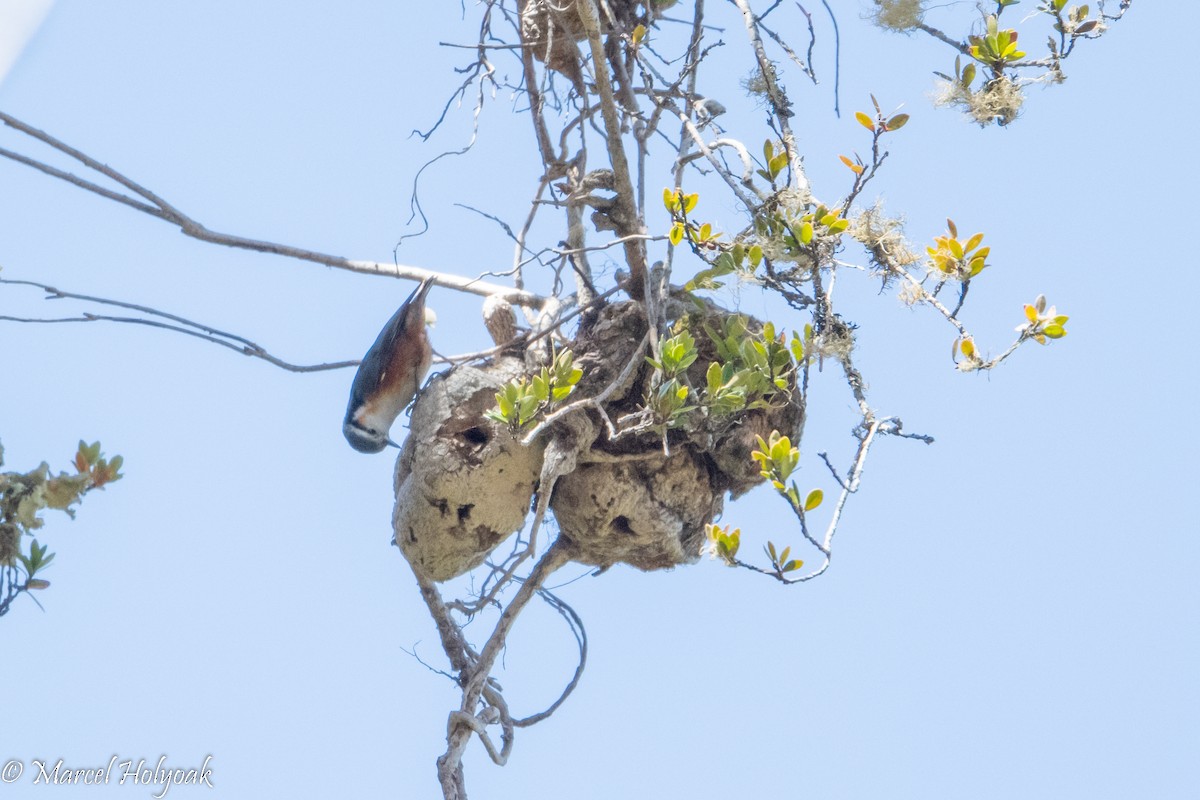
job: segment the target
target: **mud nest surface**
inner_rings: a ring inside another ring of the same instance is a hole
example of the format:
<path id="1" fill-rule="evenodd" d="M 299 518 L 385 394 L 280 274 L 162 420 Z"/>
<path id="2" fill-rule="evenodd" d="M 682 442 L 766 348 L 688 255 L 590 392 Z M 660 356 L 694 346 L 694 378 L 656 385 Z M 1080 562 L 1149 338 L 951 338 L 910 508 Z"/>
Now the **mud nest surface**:
<path id="1" fill-rule="evenodd" d="M 432 380 L 414 405 L 410 434 L 396 463 L 396 504 L 393 519 L 396 542 L 414 567 L 435 581 L 447 580 L 480 565 L 495 548 L 524 526 L 543 474 L 553 485 L 549 506 L 573 561 L 604 568 L 621 562 L 647 571 L 696 562 L 706 542 L 706 525 L 721 513 L 726 493 L 735 498 L 764 480 L 751 456 L 758 435 L 766 439 L 773 429 L 797 439 L 805 415 L 798 390 L 774 395 L 769 406 L 718 418 L 692 412 L 686 425 L 667 431 L 665 451 L 662 431 L 642 430 L 609 437 L 607 425 L 595 408 L 582 408 L 552 426 L 527 447 L 504 426 L 483 416 L 495 403 L 494 395 L 504 383 L 529 372 L 523 359 L 511 355 L 477 367 L 458 367 Z M 602 403 L 606 415 L 614 422 L 641 409 L 655 372 L 638 351 L 648 326 L 640 303 L 626 302 L 606 306 L 579 331 L 571 347 L 584 374 L 567 403 L 598 395 L 618 379 L 632 358 L 640 361 Z M 704 387 L 706 367 L 717 358 L 715 346 L 702 331 L 706 321 L 716 327 L 729 312 L 710 305 L 691 321 L 699 356 L 687 375 L 693 386 Z"/>

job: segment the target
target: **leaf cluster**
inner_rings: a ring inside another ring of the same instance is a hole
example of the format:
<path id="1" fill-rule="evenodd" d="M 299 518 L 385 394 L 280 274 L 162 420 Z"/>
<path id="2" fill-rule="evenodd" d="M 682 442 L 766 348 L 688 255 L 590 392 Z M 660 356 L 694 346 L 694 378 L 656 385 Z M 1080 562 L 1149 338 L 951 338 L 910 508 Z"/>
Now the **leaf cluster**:
<path id="1" fill-rule="evenodd" d="M 55 555 L 34 538 L 34 532 L 44 527 L 43 511 L 47 509 L 61 510 L 74 519 L 76 506 L 90 490 L 99 489 L 122 478 L 123 458 L 119 455 L 108 459 L 103 455 L 99 441 L 89 444 L 80 440 L 73 462 L 74 472 L 62 472 L 52 475 L 48 464 L 44 462 L 35 469 L 25 473 L 9 472 L 0 473 L 0 567 L 19 566 L 25 574 L 24 589 L 41 589 L 49 586 L 49 582 L 33 577 L 52 561 Z M 0 613 L 7 609 L 7 601 L 3 601 Z M 30 537 L 28 548 L 23 543 L 24 537 Z"/>
<path id="2" fill-rule="evenodd" d="M 805 342 L 794 332 L 790 341 L 768 321 L 759 332 L 752 331 L 749 319 L 741 315 L 731 315 L 718 322 L 706 321 L 701 326 L 715 349 L 716 360 L 711 361 L 704 374 L 704 384 L 697 393 L 687 375 L 687 370 L 700 356 L 695 339 L 687 329 L 687 319 L 677 321 L 675 334 L 661 342 L 647 361 L 654 369 L 646 404 L 660 429 L 682 426 L 689 413 L 699 410 L 711 417 L 728 416 L 752 409 L 769 407 L 777 394 L 792 392 L 796 367 L 805 357 Z"/>
<path id="3" fill-rule="evenodd" d="M 819 489 L 812 489 L 801 502 L 799 491 L 794 481 L 789 486 L 787 481 L 798 465 L 799 459 L 799 447 L 793 446 L 788 436 L 783 436 L 777 431 L 773 431 L 767 440 L 757 437 L 757 448 L 750 456 L 761 465 L 761 474 L 770 481 L 774 489 L 786 498 L 795 511 L 801 513 L 815 510 L 823 501 L 823 492 Z"/>
<path id="4" fill-rule="evenodd" d="M 986 35 L 973 35 L 968 38 L 970 55 L 978 61 L 998 70 L 1003 69 L 1008 63 L 1020 60 L 1027 55 L 1018 47 L 1018 32 L 1014 29 L 999 29 L 997 15 L 989 15 L 986 20 Z"/>
<path id="5" fill-rule="evenodd" d="M 948 233 L 934 238 L 934 247 L 926 247 L 931 266 L 941 277 L 965 281 L 977 275 L 989 265 L 986 260 L 990 252 L 990 247 L 979 247 L 984 237 L 984 233 L 976 233 L 964 241 L 959 241 L 957 228 L 953 220 L 947 219 Z"/>
<path id="6" fill-rule="evenodd" d="M 539 373 L 531 377 L 523 376 L 508 383 L 495 395 L 497 406 L 485 413 L 486 417 L 507 426 L 514 435 L 531 424 L 537 417 L 567 398 L 583 375 L 583 371 L 574 365 L 574 355 L 570 349 L 564 349 L 556 354 L 550 366 L 542 368 Z"/>
<path id="7" fill-rule="evenodd" d="M 1024 313 L 1027 321 L 1016 329 L 1024 337 L 1033 339 L 1043 345 L 1047 344 L 1049 339 L 1059 339 L 1065 336 L 1067 332 L 1064 326 L 1068 320 L 1068 316 L 1058 314 L 1055 306 L 1047 306 L 1045 295 L 1039 295 L 1033 304 L 1024 305 Z"/>

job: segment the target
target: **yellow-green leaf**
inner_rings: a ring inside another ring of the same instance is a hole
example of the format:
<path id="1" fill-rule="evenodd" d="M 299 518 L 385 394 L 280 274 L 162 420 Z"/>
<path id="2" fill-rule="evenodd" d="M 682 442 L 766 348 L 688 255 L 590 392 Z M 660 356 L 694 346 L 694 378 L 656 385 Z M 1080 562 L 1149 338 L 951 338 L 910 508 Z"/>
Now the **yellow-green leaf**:
<path id="1" fill-rule="evenodd" d="M 751 247 L 748 254 L 751 266 L 756 268 L 761 263 L 763 256 L 762 247 L 756 244 Z"/>
<path id="2" fill-rule="evenodd" d="M 783 169 L 787 164 L 787 155 L 786 151 L 781 151 L 779 154 L 771 159 L 768 165 L 769 171 L 772 177 L 774 177 L 781 173 Z"/>
<path id="3" fill-rule="evenodd" d="M 676 221 L 673 225 L 669 233 L 669 240 L 672 245 L 678 246 L 683 239 L 684 231 L 684 227 L 682 223 Z"/>
<path id="4" fill-rule="evenodd" d="M 647 31 L 646 25 L 638 24 L 632 32 L 632 42 L 636 47 L 645 38 Z"/>
<path id="5" fill-rule="evenodd" d="M 804 510 L 807 512 L 816 509 L 821 503 L 823 499 L 823 492 L 819 489 L 813 489 L 807 496 L 804 503 Z"/>

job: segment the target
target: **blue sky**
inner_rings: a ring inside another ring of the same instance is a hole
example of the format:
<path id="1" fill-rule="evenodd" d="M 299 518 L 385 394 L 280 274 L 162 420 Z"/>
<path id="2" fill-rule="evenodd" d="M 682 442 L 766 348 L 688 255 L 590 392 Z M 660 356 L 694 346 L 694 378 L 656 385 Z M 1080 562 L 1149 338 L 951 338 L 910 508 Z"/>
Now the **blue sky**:
<path id="1" fill-rule="evenodd" d="M 1192 141 L 1198 119 L 1186 89 L 1188 32 L 1167 4 L 1139 3 L 1108 37 L 1069 60 L 1066 85 L 1032 92 L 1022 119 L 1008 129 L 980 130 L 930 103 L 931 71 L 951 62 L 932 42 L 871 31 L 856 4 L 841 4 L 843 112 L 867 108 L 869 92 L 913 115 L 872 187 L 919 242 L 942 232 L 945 216 L 988 235 L 993 265 L 973 287 L 965 318 L 985 349 L 1000 350 L 1039 291 L 1071 317 L 1069 337 L 1044 349 L 1031 344 L 991 375 L 959 375 L 950 364 L 951 328 L 928 311 L 910 311 L 871 281 L 846 278 L 846 311 L 861 324 L 858 355 L 874 406 L 938 442 L 881 441 L 837 537 L 833 569 L 819 581 L 789 589 L 710 561 L 656 575 L 619 568 L 561 589 L 586 622 L 592 648 L 581 687 L 549 721 L 519 734 L 509 766 L 497 769 L 474 744 L 466 760 L 471 796 L 926 798 L 1193 798 L 1200 725 L 1195 488 L 1194 349 L 1184 327 L 1194 316 Z M 126 456 L 126 480 L 87 499 L 76 521 L 51 515 L 43 539 L 58 553 L 40 609 L 25 601 L 0 623 L 6 703 L 0 757 L 102 766 L 113 754 L 192 766 L 211 753 L 216 797 L 435 796 L 434 767 L 457 691 L 402 650 L 438 663 L 436 638 L 407 567 L 389 546 L 392 457 L 355 454 L 339 434 L 351 373 L 293 375 L 198 341 L 133 327 L 0 325 L 5 364 L 0 423 L 7 469 L 67 464 L 80 437 Z M 458 110 L 430 145 L 408 135 L 430 124 L 455 86 L 463 52 L 437 48 L 438 40 L 470 42 L 475 19 L 460 20 L 458 4 L 215 2 L 196 4 L 60 1 L 0 87 L 0 107 L 140 180 L 213 229 L 386 262 L 407 222 L 411 181 L 420 164 L 469 136 L 469 109 Z M 166 224 L 0 161 L 1 274 L 155 306 L 252 338 L 288 360 L 316 362 L 359 357 L 412 285 L 189 241 Z M 452 204 L 464 202 L 518 223 L 536 179 L 529 125 L 504 94 L 488 105 L 477 150 L 425 172 L 421 192 L 431 231 L 400 249 L 401 262 L 468 275 L 508 266 L 512 253 L 500 228 Z M 550 703 L 573 668 L 573 641 L 552 610 L 534 607 L 517 627 L 498 676 L 517 714 Z M 847 176 L 835 157 L 866 141 L 850 114 L 833 117 L 828 30 L 816 54 L 824 82 L 814 89 L 793 78 L 802 146 L 818 196 L 837 197 Z M 834 489 L 815 453 L 849 461 L 850 401 L 830 374 L 806 434 L 801 485 Z M 485 340 L 476 301 L 434 289 L 435 344 L 443 353 L 479 349 Z M 725 510 L 748 544 L 798 539 L 770 494 L 754 493 Z M 761 115 L 738 96 L 740 28 L 723 33 L 732 67 L 711 73 L 715 95 L 743 117 L 748 142 L 760 141 Z M 0 286 L 0 314 L 62 314 L 36 291 Z M 733 204 L 715 189 L 700 202 L 728 230 L 740 223 Z M 56 797 L 142 796 L 140 787 L 58 787 Z M 777 311 L 753 289 L 724 298 L 759 316 Z M 61 161 L 1 130 L 0 145 Z"/>

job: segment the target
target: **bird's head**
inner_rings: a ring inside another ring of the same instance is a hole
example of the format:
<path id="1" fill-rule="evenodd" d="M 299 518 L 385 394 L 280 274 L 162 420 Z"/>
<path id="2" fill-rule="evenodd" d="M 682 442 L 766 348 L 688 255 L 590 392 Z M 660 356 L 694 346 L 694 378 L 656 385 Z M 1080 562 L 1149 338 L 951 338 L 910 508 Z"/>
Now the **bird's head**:
<path id="1" fill-rule="evenodd" d="M 385 431 L 380 431 L 362 424 L 352 418 L 343 424 L 343 433 L 351 447 L 360 452 L 367 453 L 377 453 L 383 451 L 387 446 L 400 447 L 391 440 Z"/>

